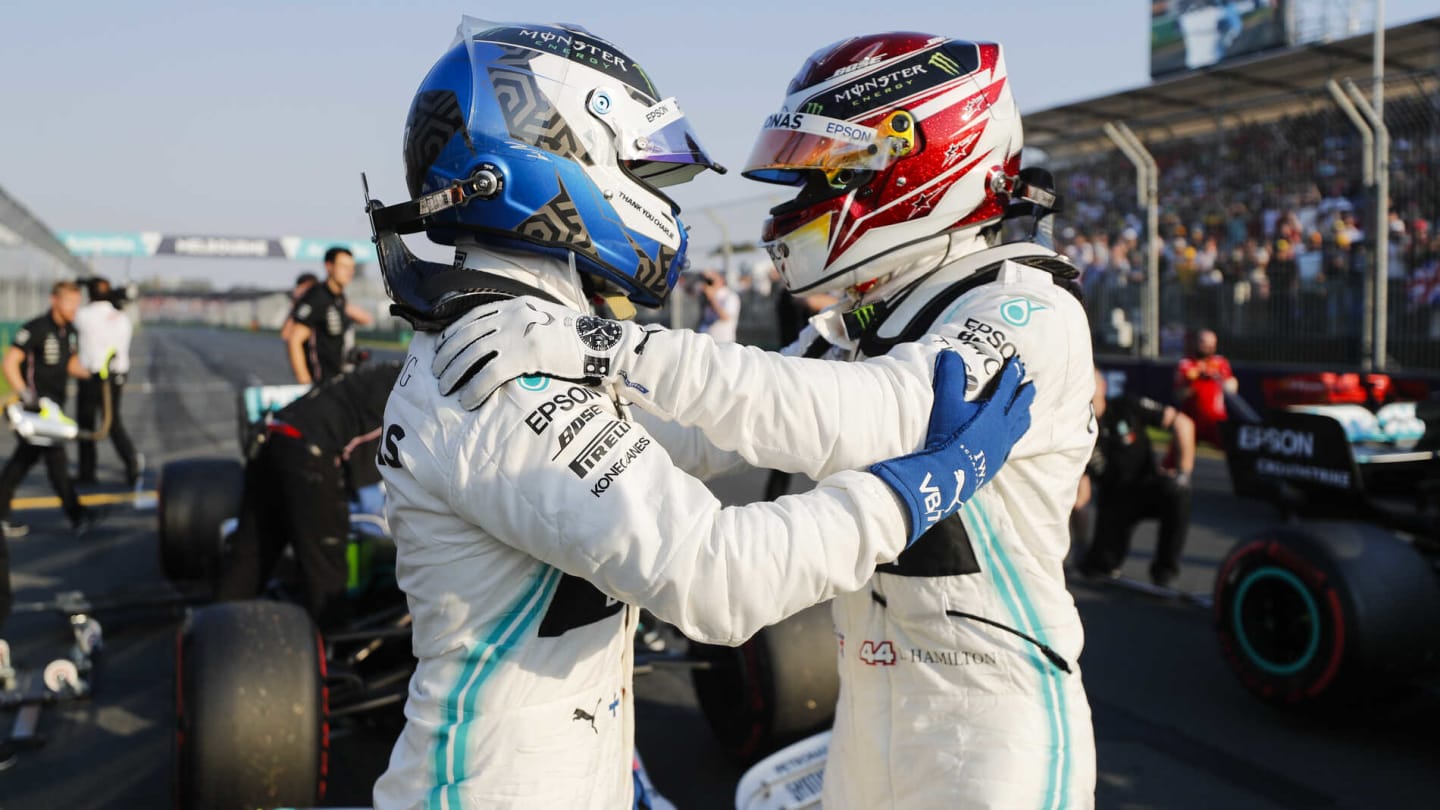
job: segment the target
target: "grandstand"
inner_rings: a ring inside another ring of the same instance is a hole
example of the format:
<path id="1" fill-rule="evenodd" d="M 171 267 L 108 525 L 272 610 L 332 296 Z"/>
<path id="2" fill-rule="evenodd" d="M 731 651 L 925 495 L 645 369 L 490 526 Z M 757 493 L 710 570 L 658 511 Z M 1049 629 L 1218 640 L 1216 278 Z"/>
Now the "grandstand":
<path id="1" fill-rule="evenodd" d="M 1376 228 L 1374 191 L 1364 184 L 1362 137 L 1327 89 L 1327 82 L 1350 80 L 1369 91 L 1373 55 L 1371 35 L 1307 44 L 1283 52 L 1228 61 L 1139 88 L 1025 115 L 1026 142 L 1057 175 L 1068 206 L 1057 227 L 1059 246 L 1081 265 L 1097 353 L 1132 354 L 1140 351 L 1145 211 L 1137 200 L 1135 169 L 1103 129 L 1110 122 L 1124 122 L 1150 151 L 1158 166 L 1160 237 L 1160 355 L 1177 355 L 1186 330 L 1208 325 L 1220 333 L 1222 349 L 1233 359 L 1355 367 L 1363 362 L 1365 288 L 1376 258 L 1377 232 L 1384 233 L 1388 255 L 1388 368 L 1440 371 L 1440 125 L 1440 16 L 1386 30 L 1384 115 L 1391 141 L 1389 222 Z"/>

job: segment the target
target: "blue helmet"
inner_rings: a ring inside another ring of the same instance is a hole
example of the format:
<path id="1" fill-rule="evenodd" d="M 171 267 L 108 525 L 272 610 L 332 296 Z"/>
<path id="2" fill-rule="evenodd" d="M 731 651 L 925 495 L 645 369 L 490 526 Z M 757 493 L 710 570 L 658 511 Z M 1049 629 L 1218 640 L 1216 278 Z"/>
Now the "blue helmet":
<path id="1" fill-rule="evenodd" d="M 456 42 L 432 68 L 419 87 L 407 118 L 404 142 L 406 179 L 419 221 L 412 230 L 424 229 L 431 240 L 448 246 L 467 236 L 488 244 L 574 258 L 576 269 L 606 282 L 640 305 L 658 307 L 672 287 L 685 260 L 687 238 L 677 205 L 658 189 L 689 180 L 707 168 L 724 171 L 705 154 L 674 98 L 661 100 L 646 73 L 617 47 L 574 25 L 493 24 L 463 19 Z"/>

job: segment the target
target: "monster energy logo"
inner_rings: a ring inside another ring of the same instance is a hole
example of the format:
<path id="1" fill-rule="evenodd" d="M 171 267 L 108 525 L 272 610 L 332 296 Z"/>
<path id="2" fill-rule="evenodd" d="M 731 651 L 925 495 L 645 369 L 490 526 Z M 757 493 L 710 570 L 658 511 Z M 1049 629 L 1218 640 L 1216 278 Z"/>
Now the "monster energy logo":
<path id="1" fill-rule="evenodd" d="M 940 51 L 936 51 L 928 60 L 929 64 L 946 73 L 952 75 L 959 75 L 960 71 L 960 66 L 958 62 L 948 55 Z"/>
<path id="2" fill-rule="evenodd" d="M 851 314 L 859 325 L 861 329 L 867 329 L 874 316 L 874 304 L 863 306 L 853 310 Z"/>
<path id="3" fill-rule="evenodd" d="M 823 111 L 823 106 L 821 103 L 812 101 L 805 104 L 803 108 L 803 112 L 811 114 L 819 114 Z"/>

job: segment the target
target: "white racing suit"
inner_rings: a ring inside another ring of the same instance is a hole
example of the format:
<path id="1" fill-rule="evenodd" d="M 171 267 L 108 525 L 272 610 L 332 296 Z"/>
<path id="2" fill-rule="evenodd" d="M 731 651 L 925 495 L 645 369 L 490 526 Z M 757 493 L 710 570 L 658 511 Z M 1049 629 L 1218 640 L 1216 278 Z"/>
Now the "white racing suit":
<path id="1" fill-rule="evenodd" d="M 407 723 L 373 792 L 376 810 L 407 808 L 593 808 L 627 810 L 633 806 L 633 641 L 639 607 L 647 608 L 695 640 L 737 645 L 760 628 L 843 591 L 864 587 L 876 565 L 896 558 L 907 540 L 908 519 L 893 491 L 869 473 L 840 472 L 806 495 L 740 508 L 723 508 L 700 481 L 681 471 L 650 433 L 600 390 L 542 377 L 513 380 L 477 411 L 464 411 L 454 397 L 442 397 L 430 368 L 437 335 L 417 334 L 388 404 L 378 457 L 388 494 L 387 514 L 398 551 L 397 576 L 413 615 L 413 646 L 418 662 L 405 709 Z M 700 470 L 706 458 L 676 459 Z M 573 295 L 562 295 L 572 307 L 584 305 Z"/>
<path id="2" fill-rule="evenodd" d="M 1014 447 L 1005 467 L 960 513 L 932 529 L 894 565 L 883 566 L 867 588 L 835 598 L 832 609 L 840 644 L 841 691 L 824 784 L 825 808 L 1084 808 L 1093 806 L 1095 769 L 1092 721 L 1077 662 L 1084 641 L 1080 619 L 1065 583 L 1062 564 L 1069 546 L 1068 521 L 1078 483 L 1096 437 L 1091 411 L 1093 363 L 1087 319 L 1080 303 L 1045 270 L 999 259 L 1010 256 L 1054 257 L 1035 245 L 1018 243 L 971 254 L 929 275 L 906 295 L 893 284 L 864 301 L 886 305 L 850 315 L 851 329 L 869 335 L 858 344 L 845 333 L 839 309 L 821 314 L 788 352 L 848 361 L 886 352 L 886 357 L 861 364 L 803 363 L 746 347 L 716 344 L 692 332 L 656 333 L 628 375 L 650 393 L 626 386 L 621 396 L 660 417 L 701 428 L 713 442 L 759 466 L 820 477 L 914 451 L 924 442 L 933 395 L 929 375 L 937 333 L 957 344 L 979 387 L 1007 356 L 1019 354 L 1036 391 L 1030 430 Z M 925 339 L 885 346 L 884 339 L 911 322 Z M 1071 669 L 1068 673 L 1042 653 L 1039 643 L 1052 648 Z M 1036 644 L 979 620 L 996 622 L 1033 638 Z M 953 285 L 965 278 L 974 286 L 956 297 Z"/>

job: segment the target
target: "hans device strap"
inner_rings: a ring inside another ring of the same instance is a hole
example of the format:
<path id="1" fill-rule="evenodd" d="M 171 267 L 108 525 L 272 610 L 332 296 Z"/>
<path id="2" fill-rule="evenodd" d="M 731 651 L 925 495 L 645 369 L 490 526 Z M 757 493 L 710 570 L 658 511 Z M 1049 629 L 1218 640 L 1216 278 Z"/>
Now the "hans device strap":
<path id="1" fill-rule="evenodd" d="M 1054 283 L 1079 298 L 1075 281 L 1080 271 L 1062 257 L 1041 255 L 1013 257 L 984 266 L 971 275 L 950 285 L 925 304 L 896 335 L 881 338 L 877 333 L 889 318 L 918 287 L 919 282 L 901 291 L 893 301 L 881 301 L 859 307 L 842 315 L 847 336 L 859 342 L 859 348 L 865 357 L 883 356 L 897 345 L 915 341 L 924 336 L 947 309 L 961 296 L 982 285 L 997 280 L 1004 261 L 1012 261 L 1048 272 Z M 823 357 L 834 345 L 820 336 L 807 348 L 802 356 L 812 358 Z"/>

